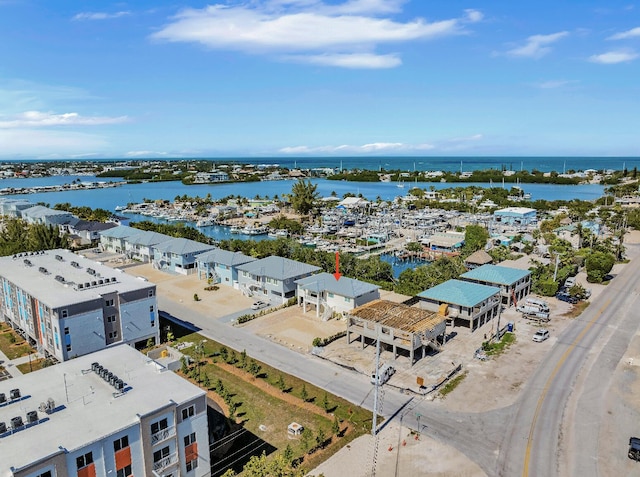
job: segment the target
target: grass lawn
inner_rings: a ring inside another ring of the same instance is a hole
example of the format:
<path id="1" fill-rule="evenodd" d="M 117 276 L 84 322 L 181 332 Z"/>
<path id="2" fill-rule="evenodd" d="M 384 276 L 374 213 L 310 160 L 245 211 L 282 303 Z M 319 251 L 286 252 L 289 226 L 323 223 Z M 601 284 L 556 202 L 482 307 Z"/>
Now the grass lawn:
<path id="1" fill-rule="evenodd" d="M 3 322 L 0 326 L 0 349 L 10 360 L 33 353 L 34 351 L 27 343 L 24 339 Z"/>
<path id="2" fill-rule="evenodd" d="M 315 446 L 315 438 L 320 428 L 327 439 L 331 438 L 334 415 L 338 417 L 341 430 L 350 429 L 343 437 L 338 438 L 334 436 L 332 442 L 323 450 L 306 456 L 302 466 L 306 469 L 313 468 L 328 458 L 353 439 L 371 431 L 372 413 L 300 379 L 284 373 L 261 362 L 255 362 L 260 367 L 257 378 L 242 371 L 241 376 L 223 369 L 227 364 L 241 369 L 243 359 L 242 353 L 238 353 L 200 335 L 193 333 L 181 337 L 178 341 L 183 342 L 202 343 L 202 350 L 198 351 L 198 345 L 181 350 L 185 354 L 201 356 L 208 362 L 201 367 L 202 377 L 207 373 L 211 389 L 215 389 L 218 378 L 229 393 L 232 401 L 240 404 L 235 413 L 238 422 L 282 452 L 288 443 L 298 457 L 305 455 L 302 439 L 290 439 L 287 433 L 287 426 L 292 422 L 297 422 L 312 432 L 311 447 Z M 247 369 L 253 360 L 250 356 L 246 356 L 245 360 Z M 259 430 L 261 425 L 266 427 L 266 431 Z M 306 392 L 306 402 L 301 398 Z"/>
<path id="3" fill-rule="evenodd" d="M 24 363 L 16 366 L 24 374 L 44 368 L 43 363 L 46 361 L 43 357 L 38 359 L 32 359 L 30 363 Z"/>

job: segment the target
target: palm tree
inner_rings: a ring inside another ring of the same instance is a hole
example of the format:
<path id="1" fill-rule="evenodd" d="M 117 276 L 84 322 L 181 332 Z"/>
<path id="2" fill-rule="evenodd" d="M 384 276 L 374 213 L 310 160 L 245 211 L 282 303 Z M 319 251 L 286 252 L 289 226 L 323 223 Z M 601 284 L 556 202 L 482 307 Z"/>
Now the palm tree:
<path id="1" fill-rule="evenodd" d="M 293 185 L 291 196 L 291 202 L 293 209 L 301 214 L 306 215 L 310 213 L 314 208 L 318 199 L 319 195 L 317 191 L 317 185 L 313 184 L 309 181 L 308 181 L 302 179 Z"/>

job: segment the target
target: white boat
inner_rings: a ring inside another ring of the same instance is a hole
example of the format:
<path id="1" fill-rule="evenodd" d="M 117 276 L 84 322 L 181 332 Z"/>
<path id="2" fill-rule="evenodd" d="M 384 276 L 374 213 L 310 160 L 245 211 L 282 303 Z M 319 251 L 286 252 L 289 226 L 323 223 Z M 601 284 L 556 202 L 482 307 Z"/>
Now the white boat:
<path id="1" fill-rule="evenodd" d="M 206 227 L 211 226 L 215 224 L 215 220 L 213 219 L 201 219 L 196 222 L 196 226 L 199 227 Z"/>
<path id="2" fill-rule="evenodd" d="M 230 229 L 230 233 L 233 234 L 238 234 L 242 233 L 243 229 L 241 227 L 237 226 L 232 226 Z"/>
<path id="3" fill-rule="evenodd" d="M 268 227 L 264 226 L 247 226 L 240 232 L 246 235 L 263 235 L 268 233 Z"/>
<path id="4" fill-rule="evenodd" d="M 125 206 L 117 206 L 113 209 L 116 211 L 122 211 L 126 210 L 127 207 Z"/>

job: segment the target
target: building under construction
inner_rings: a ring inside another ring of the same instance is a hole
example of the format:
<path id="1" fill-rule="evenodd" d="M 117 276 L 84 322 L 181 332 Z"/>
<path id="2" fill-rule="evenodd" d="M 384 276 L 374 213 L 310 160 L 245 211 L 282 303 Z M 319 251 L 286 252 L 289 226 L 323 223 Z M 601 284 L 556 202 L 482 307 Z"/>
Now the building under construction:
<path id="1" fill-rule="evenodd" d="M 347 322 L 347 342 L 351 343 L 351 334 L 359 335 L 363 349 L 367 343 L 375 342 L 379 339 L 381 344 L 392 348 L 394 359 L 397 357 L 398 349 L 407 351 L 413 366 L 416 350 L 421 349 L 421 358 L 424 357 L 426 347 L 430 347 L 436 350 L 440 350 L 440 344 L 437 337 L 444 338 L 446 327 L 446 317 L 444 313 L 428 311 L 418 308 L 383 300 L 376 300 L 356 308 L 345 315 Z"/>

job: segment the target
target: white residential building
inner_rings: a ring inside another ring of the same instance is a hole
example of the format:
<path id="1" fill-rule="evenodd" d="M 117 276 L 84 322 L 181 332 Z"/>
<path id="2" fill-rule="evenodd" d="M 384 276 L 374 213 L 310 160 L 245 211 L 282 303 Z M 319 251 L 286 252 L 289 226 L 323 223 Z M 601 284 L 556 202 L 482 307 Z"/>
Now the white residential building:
<path id="1" fill-rule="evenodd" d="M 206 395 L 204 391 L 128 346 L 120 345 L 12 379 L 0 383 L 0 477 L 92 477 L 169 476 L 198 477 L 210 475 L 209 442 Z"/>
<path id="2" fill-rule="evenodd" d="M 51 356 L 61 362 L 121 343 L 143 347 L 149 338 L 158 343 L 159 334 L 156 287 L 153 283 L 126 274 L 63 249 L 20 254 L 0 258 L 0 318 L 25 335 L 43 356 Z"/>

